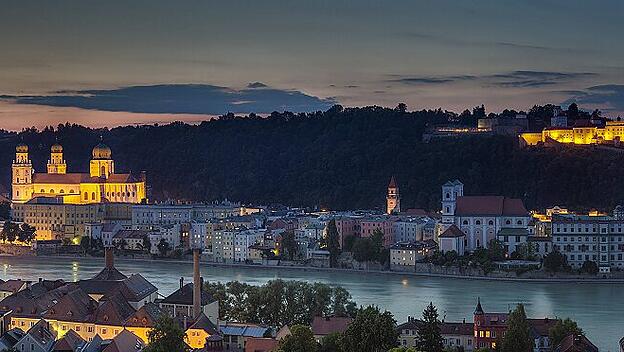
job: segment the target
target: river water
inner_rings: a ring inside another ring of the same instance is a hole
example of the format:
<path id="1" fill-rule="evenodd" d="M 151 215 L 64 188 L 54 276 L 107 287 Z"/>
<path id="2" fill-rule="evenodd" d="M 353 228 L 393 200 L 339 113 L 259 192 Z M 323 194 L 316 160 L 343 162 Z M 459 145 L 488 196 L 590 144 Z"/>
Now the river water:
<path id="1" fill-rule="evenodd" d="M 259 285 L 273 279 L 315 281 L 346 287 L 359 305 L 374 304 L 393 313 L 399 323 L 404 322 L 408 316 L 420 316 L 425 306 L 431 301 L 437 306 L 441 317 L 446 316 L 447 321 L 472 321 L 472 314 L 479 296 L 485 311 L 504 312 L 514 307 L 516 303 L 523 303 L 530 317 L 570 317 L 578 322 L 592 341 L 603 351 L 617 352 L 619 339 L 624 336 L 624 284 L 576 283 L 537 283 L 440 278 L 352 272 L 332 272 L 240 267 L 219 267 L 202 264 L 202 275 L 205 280 L 225 282 L 235 280 L 255 285 Z M 98 258 L 74 258 L 0 257 L 0 279 L 18 278 L 35 281 L 39 278 L 54 279 L 60 278 L 69 281 L 93 277 L 103 266 L 103 260 Z M 182 263 L 118 260 L 115 266 L 125 274 L 140 273 L 157 287 L 161 295 L 168 295 L 178 287 L 180 277 L 190 280 L 192 276 L 192 263 Z"/>

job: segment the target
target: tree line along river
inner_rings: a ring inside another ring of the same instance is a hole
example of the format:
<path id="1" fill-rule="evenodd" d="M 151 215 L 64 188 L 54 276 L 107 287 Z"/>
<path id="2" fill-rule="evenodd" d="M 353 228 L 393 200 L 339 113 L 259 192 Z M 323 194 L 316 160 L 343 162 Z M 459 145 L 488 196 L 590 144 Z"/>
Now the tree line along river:
<path id="1" fill-rule="evenodd" d="M 471 321 L 477 298 L 480 297 L 484 310 L 492 312 L 505 312 L 514 307 L 516 303 L 523 303 L 530 317 L 572 317 L 586 332 L 588 337 L 603 351 L 618 351 L 618 341 L 624 334 L 624 299 L 622 295 L 624 284 L 602 283 L 522 282 L 479 280 L 410 276 L 371 273 L 281 269 L 256 267 L 216 266 L 202 264 L 202 275 L 205 280 L 225 282 L 235 280 L 259 286 L 272 279 L 299 280 L 339 285 L 347 289 L 359 306 L 373 304 L 392 312 L 399 323 L 404 322 L 408 316 L 420 316 L 425 306 L 431 301 L 437 306 L 440 317 L 450 321 Z M 40 278 L 73 281 L 91 277 L 103 268 L 103 260 L 99 258 L 0 257 L 0 278 L 4 280 L 14 278 L 33 280 Z M 157 287 L 161 295 L 167 295 L 177 289 L 181 275 L 188 281 L 192 278 L 192 263 L 175 262 L 118 260 L 115 267 L 126 274 L 140 273 Z"/>

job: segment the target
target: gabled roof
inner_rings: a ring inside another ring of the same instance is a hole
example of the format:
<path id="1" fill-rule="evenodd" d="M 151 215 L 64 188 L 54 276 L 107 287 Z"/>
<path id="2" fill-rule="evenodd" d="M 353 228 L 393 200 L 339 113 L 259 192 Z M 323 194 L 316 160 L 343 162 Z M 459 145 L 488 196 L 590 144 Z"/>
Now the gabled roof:
<path id="1" fill-rule="evenodd" d="M 150 295 L 157 292 L 157 288 L 143 277 L 141 274 L 132 274 L 131 276 L 117 283 L 111 287 L 99 301 L 104 301 L 114 296 L 120 295 L 129 302 L 137 302 Z"/>
<path id="2" fill-rule="evenodd" d="M 86 345 L 86 341 L 79 336 L 74 330 L 69 330 L 63 337 L 56 341 L 52 349 L 53 352 L 78 352 L 82 346 Z"/>
<path id="3" fill-rule="evenodd" d="M 196 329 L 205 331 L 208 335 L 212 335 L 219 334 L 219 330 L 217 326 L 214 325 L 206 315 L 202 312 L 198 318 L 189 328 L 190 329 Z"/>
<path id="4" fill-rule="evenodd" d="M 14 328 L 10 330 L 9 330 L 3 334 L 0 338 L 0 346 L 3 346 L 9 348 L 13 347 L 20 339 L 22 339 L 25 334 L 25 332 L 18 328 Z"/>
<path id="5" fill-rule="evenodd" d="M 0 308 L 3 310 L 12 310 L 12 315 L 18 317 L 31 317 L 38 318 L 51 307 L 58 303 L 61 298 L 74 288 L 73 286 L 69 284 L 52 290 L 37 296 L 33 295 L 32 291 L 28 288 L 11 295 L 7 297 L 0 302 Z"/>
<path id="6" fill-rule="evenodd" d="M 311 327 L 312 331 L 314 335 L 326 335 L 337 332 L 340 333 L 344 332 L 352 321 L 353 319 L 349 317 L 324 317 L 316 316 L 313 320 Z"/>
<path id="7" fill-rule="evenodd" d="M 99 273 L 90 280 L 80 280 L 83 281 L 119 281 L 124 279 L 128 277 L 127 276 L 120 272 L 115 268 L 111 268 L 105 268 Z"/>
<path id="8" fill-rule="evenodd" d="M 554 352 L 597 352 L 599 351 L 597 347 L 583 335 L 570 334 L 563 339 L 559 345 L 554 348 Z"/>
<path id="9" fill-rule="evenodd" d="M 273 338 L 255 337 L 251 337 L 246 340 L 245 348 L 245 352 L 269 352 L 274 351 L 278 347 L 279 341 Z"/>
<path id="10" fill-rule="evenodd" d="M 132 327 L 154 327 L 156 322 L 163 313 L 159 306 L 153 303 L 148 303 L 144 305 L 126 320 L 125 326 Z"/>
<path id="11" fill-rule="evenodd" d="M 142 230 L 118 230 L 113 237 L 115 239 L 124 239 L 128 238 L 133 239 L 141 239 L 148 235 L 150 231 Z"/>
<path id="12" fill-rule="evenodd" d="M 138 352 L 142 350 L 145 346 L 143 342 L 138 336 L 131 332 L 125 329 L 123 329 L 111 342 L 107 347 L 102 350 L 102 352 Z"/>
<path id="13" fill-rule="evenodd" d="M 100 177 L 91 177 L 89 173 L 72 173 L 60 174 L 34 173 L 32 179 L 34 184 L 73 184 L 78 185 L 82 183 L 94 183 L 98 184 L 105 183 L 132 183 L 139 182 L 138 178 L 129 173 L 121 174 L 110 174 L 108 178 L 105 179 Z M 39 190 L 35 190 L 36 193 Z"/>
<path id="14" fill-rule="evenodd" d="M 461 196 L 457 198 L 455 215 L 464 216 L 528 216 L 528 213 L 522 201 L 519 199 L 508 198 L 503 196 Z"/>
<path id="15" fill-rule="evenodd" d="M 161 303 L 171 304 L 188 305 L 193 305 L 193 283 L 187 283 L 182 287 L 172 293 L 161 301 Z M 207 291 L 202 289 L 201 292 L 201 305 L 204 306 L 210 303 L 215 301 L 211 295 Z"/>
<path id="16" fill-rule="evenodd" d="M 100 305 L 95 312 L 95 323 L 105 325 L 116 325 L 121 326 L 136 312 L 123 297 L 113 297 Z"/>
<path id="17" fill-rule="evenodd" d="M 457 335 L 472 336 L 474 333 L 474 323 L 456 322 L 442 322 L 439 324 L 440 328 L 441 334 L 446 335 Z"/>
<path id="18" fill-rule="evenodd" d="M 556 319 L 545 318 L 541 319 L 527 319 L 531 327 L 532 333 L 538 337 L 549 336 L 550 329 L 555 326 L 558 320 Z"/>
<path id="19" fill-rule="evenodd" d="M 17 292 L 26 285 L 29 282 L 18 279 L 12 279 L 4 282 L 0 283 L 0 291 L 13 293 Z"/>
<path id="20" fill-rule="evenodd" d="M 46 319 L 79 322 L 84 322 L 91 321 L 95 310 L 97 306 L 97 302 L 90 298 L 89 295 L 79 288 L 75 288 L 57 301 L 59 302 L 49 308 L 42 317 Z"/>
<path id="21" fill-rule="evenodd" d="M 56 340 L 56 336 L 55 332 L 50 329 L 48 324 L 44 319 L 40 319 L 36 324 L 29 329 L 24 337 L 29 336 L 36 341 L 42 345 L 40 346 L 45 346 L 55 341 Z"/>
<path id="22" fill-rule="evenodd" d="M 452 238 L 465 237 L 465 233 L 455 225 L 454 224 L 447 228 L 441 235 L 440 233 L 439 238 Z"/>

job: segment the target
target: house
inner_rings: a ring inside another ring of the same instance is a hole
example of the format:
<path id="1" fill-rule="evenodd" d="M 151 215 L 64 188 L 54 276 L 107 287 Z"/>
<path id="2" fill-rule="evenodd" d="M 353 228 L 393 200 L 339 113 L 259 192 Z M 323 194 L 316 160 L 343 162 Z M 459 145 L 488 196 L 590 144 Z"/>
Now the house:
<path id="1" fill-rule="evenodd" d="M 18 328 L 14 328 L 4 333 L 0 338 L 0 351 L 9 350 L 15 346 L 19 340 L 23 339 L 25 332 Z"/>
<path id="2" fill-rule="evenodd" d="M 160 308 L 167 312 L 172 316 L 180 318 L 189 318 L 193 316 L 193 283 L 184 284 L 184 279 L 180 277 L 180 285 L 179 289 L 175 291 L 165 298 L 158 302 Z M 219 308 L 219 302 L 212 297 L 208 292 L 202 289 L 201 296 L 201 303 L 202 311 L 214 325 L 218 324 Z"/>
<path id="3" fill-rule="evenodd" d="M 501 228 L 497 234 L 497 240 L 501 242 L 505 248 L 505 252 L 510 255 L 518 250 L 520 245 L 526 245 L 528 241 L 529 235 L 528 228 L 508 228 L 504 227 L 506 228 Z"/>
<path id="4" fill-rule="evenodd" d="M 560 344 L 554 348 L 553 352 L 599 352 L 598 348 L 590 341 L 584 335 L 570 334 L 562 340 Z"/>
<path id="5" fill-rule="evenodd" d="M 25 334 L 16 344 L 14 348 L 21 352 L 49 352 L 56 340 L 56 333 L 50 329 L 49 325 L 45 320 L 41 319 L 33 326 Z"/>
<path id="6" fill-rule="evenodd" d="M 270 329 L 261 325 L 238 323 L 227 323 L 219 325 L 219 330 L 221 331 L 223 338 L 223 351 L 244 352 L 247 341 L 251 338 L 257 338 L 264 337 L 265 335 Z"/>
<path id="7" fill-rule="evenodd" d="M 390 263 L 392 268 L 398 269 L 402 267 L 409 267 L 413 268 L 418 261 L 420 261 L 432 253 L 437 249 L 437 245 L 434 241 L 430 240 L 429 241 L 405 242 L 396 243 L 390 247 Z"/>
<path id="8" fill-rule="evenodd" d="M 215 335 L 220 335 L 218 328 L 205 314 L 201 313 L 198 318 L 186 331 L 186 341 L 190 347 L 195 349 L 204 348 L 206 343 L 207 339 Z"/>
<path id="9" fill-rule="evenodd" d="M 149 235 L 150 231 L 144 230 L 119 230 L 113 237 L 112 241 L 115 246 L 126 250 L 137 251 L 142 251 L 151 250 L 147 246 L 147 240 L 149 239 Z"/>
<path id="10" fill-rule="evenodd" d="M 444 348 L 452 349 L 455 348 L 463 348 L 464 351 L 468 352 L 474 350 L 473 341 L 473 324 L 464 322 L 439 322 L 440 330 L 443 340 L 443 344 Z M 408 322 L 398 325 L 397 329 L 399 333 L 399 345 L 406 348 L 415 347 L 417 343 L 418 331 L 419 327 L 422 323 L 422 321 L 408 316 Z"/>
<path id="11" fill-rule="evenodd" d="M 465 233 L 453 224 L 445 230 L 438 237 L 439 246 L 441 252 L 455 251 L 462 257 L 465 253 L 465 249 L 466 237 Z"/>
<path id="12" fill-rule="evenodd" d="M 324 337 L 333 333 L 342 333 L 346 330 L 353 319 L 349 317 L 324 317 L 316 316 L 313 320 L 311 327 L 314 337 L 317 342 L 320 342 Z"/>

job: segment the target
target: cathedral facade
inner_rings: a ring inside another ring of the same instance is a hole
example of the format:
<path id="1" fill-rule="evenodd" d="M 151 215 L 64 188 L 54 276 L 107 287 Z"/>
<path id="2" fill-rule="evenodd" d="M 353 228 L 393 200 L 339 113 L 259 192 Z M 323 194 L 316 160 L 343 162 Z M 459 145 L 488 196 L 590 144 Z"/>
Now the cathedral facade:
<path id="1" fill-rule="evenodd" d="M 16 156 L 12 166 L 12 203 L 17 204 L 26 203 L 38 197 L 54 198 L 61 199 L 63 204 L 85 204 L 114 202 L 115 203 L 138 203 L 147 202 L 145 174 L 135 175 L 128 173 L 115 173 L 115 167 L 110 148 L 101 142 L 93 148 L 89 171 L 88 173 L 67 173 L 67 165 L 64 159 L 62 146 L 58 144 L 52 145 L 46 173 L 36 173 L 29 158 L 28 146 L 20 143 L 16 148 Z"/>

